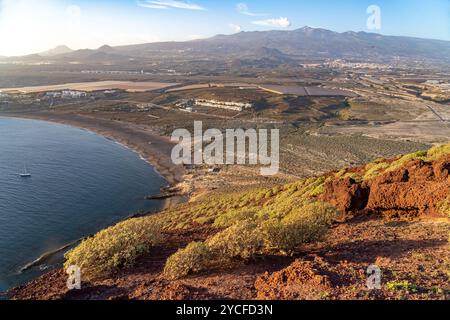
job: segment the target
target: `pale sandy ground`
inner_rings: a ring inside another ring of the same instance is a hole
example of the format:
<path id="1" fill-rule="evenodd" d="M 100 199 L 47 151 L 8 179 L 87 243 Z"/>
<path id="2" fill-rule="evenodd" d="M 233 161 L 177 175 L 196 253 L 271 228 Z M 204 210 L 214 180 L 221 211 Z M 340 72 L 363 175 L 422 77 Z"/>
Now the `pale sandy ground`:
<path id="1" fill-rule="evenodd" d="M 188 200 L 193 201 L 198 197 L 220 190 L 224 192 L 232 192 L 244 188 L 285 183 L 298 177 L 282 173 L 272 177 L 264 177 L 259 174 L 259 168 L 251 166 L 224 166 L 219 173 L 211 173 L 208 166 L 201 166 L 188 170 L 183 166 L 173 164 L 171 157 L 172 150 L 174 145 L 168 137 L 164 137 L 153 131 L 151 127 L 127 122 L 104 119 L 73 113 L 47 112 L 32 113 L 0 114 L 0 116 L 35 119 L 59 123 L 86 129 L 106 137 L 122 144 L 137 152 L 153 166 L 163 178 L 167 180 L 170 186 L 180 190 L 183 196 L 177 196 L 167 199 L 165 206 L 171 206 Z"/>
<path id="2" fill-rule="evenodd" d="M 425 111 L 414 119 L 409 121 L 397 121 L 384 124 L 373 123 L 366 125 L 346 125 L 331 127 L 324 127 L 319 133 L 332 135 L 345 134 L 362 134 L 366 136 L 377 138 L 392 138 L 404 140 L 409 140 L 421 142 L 432 143 L 447 142 L 450 136 L 450 106 L 446 105 L 441 105 L 431 102 L 428 104 L 436 113 L 429 109 L 424 105 L 423 107 Z"/>
<path id="3" fill-rule="evenodd" d="M 70 83 L 60 85 L 38 86 L 14 88 L 8 88 L 0 89 L 0 92 L 7 93 L 12 93 L 19 92 L 24 94 L 66 90 L 76 90 L 89 92 L 103 90 L 121 89 L 130 92 L 143 92 L 163 89 L 177 85 L 177 83 L 144 82 L 118 81 L 100 81 L 96 82 Z"/>

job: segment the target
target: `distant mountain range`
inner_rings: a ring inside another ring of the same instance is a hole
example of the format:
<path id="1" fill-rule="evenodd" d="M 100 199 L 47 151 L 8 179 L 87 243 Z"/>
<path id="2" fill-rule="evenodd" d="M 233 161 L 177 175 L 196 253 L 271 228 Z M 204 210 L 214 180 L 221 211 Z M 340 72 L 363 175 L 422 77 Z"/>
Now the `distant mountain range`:
<path id="1" fill-rule="evenodd" d="M 291 31 L 268 31 L 242 32 L 231 35 L 218 35 L 208 39 L 197 40 L 185 42 L 166 42 L 132 45 L 115 47 L 105 46 L 95 50 L 87 49 L 73 51 L 64 45 L 40 54 L 6 59 L 33 61 L 45 59 L 57 63 L 118 63 L 132 61 L 144 61 L 170 59 L 199 60 L 200 59 L 224 61 L 243 60 L 261 60 L 274 63 L 287 63 L 304 59 L 343 59 L 379 61 L 389 61 L 397 59 L 418 60 L 426 60 L 446 63 L 450 63 L 450 41 L 433 40 L 398 36 L 385 36 L 373 33 L 359 32 L 348 32 L 340 33 L 318 28 L 306 27 Z"/>

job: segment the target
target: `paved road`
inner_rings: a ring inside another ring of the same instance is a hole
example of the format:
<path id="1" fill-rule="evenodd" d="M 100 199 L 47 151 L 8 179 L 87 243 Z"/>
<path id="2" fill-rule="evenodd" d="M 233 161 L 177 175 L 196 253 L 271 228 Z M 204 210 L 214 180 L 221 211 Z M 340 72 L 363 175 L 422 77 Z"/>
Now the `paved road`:
<path id="1" fill-rule="evenodd" d="M 434 108 L 429 105 L 427 105 L 427 106 L 435 116 L 447 126 L 450 127 L 450 121 L 447 120 L 442 117 Z"/>

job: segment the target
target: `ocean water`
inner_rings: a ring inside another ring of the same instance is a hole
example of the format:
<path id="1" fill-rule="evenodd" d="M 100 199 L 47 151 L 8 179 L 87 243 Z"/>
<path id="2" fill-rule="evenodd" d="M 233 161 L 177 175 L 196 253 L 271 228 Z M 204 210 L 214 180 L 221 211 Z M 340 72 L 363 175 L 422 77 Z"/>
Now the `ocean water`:
<path id="1" fill-rule="evenodd" d="M 160 188 L 168 184 L 159 176 L 151 166 L 140 158 L 138 154 L 110 140 L 87 131 L 63 125 L 31 120 L 0 118 L 0 291 L 19 285 L 56 266 L 61 258 L 52 261 L 20 274 L 21 268 L 45 253 L 55 250 L 113 224 L 135 213 L 157 210 L 162 207 L 162 202 L 144 200 L 145 196 L 159 193 Z M 32 175 L 30 178 L 21 178 L 18 174 L 24 170 L 24 165 Z"/>

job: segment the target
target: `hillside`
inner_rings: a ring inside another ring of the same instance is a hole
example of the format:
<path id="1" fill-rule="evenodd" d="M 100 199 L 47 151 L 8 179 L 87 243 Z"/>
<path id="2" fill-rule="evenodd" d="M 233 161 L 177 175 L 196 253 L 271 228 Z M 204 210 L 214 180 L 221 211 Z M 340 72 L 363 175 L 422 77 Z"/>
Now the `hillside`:
<path id="1" fill-rule="evenodd" d="M 11 291 L 12 298 L 20 299 L 245 299 L 449 299 L 450 253 L 449 237 L 450 227 L 450 144 L 434 147 L 428 151 L 401 156 L 393 160 L 379 159 L 363 167 L 351 168 L 277 187 L 237 193 L 209 196 L 155 215 L 127 220 L 88 239 L 66 255 L 66 267 L 75 264 L 82 268 L 83 290 L 68 293 L 65 288 L 66 278 L 63 270 L 53 271 L 25 286 Z M 374 264 L 381 268 L 383 276 L 381 289 L 372 291 L 366 288 L 367 268 Z"/>
<path id="2" fill-rule="evenodd" d="M 450 62 L 450 42 L 445 41 L 383 35 L 363 32 L 348 32 L 340 33 L 318 28 L 304 27 L 299 29 L 290 31 L 265 31 L 243 32 L 231 35 L 218 35 L 208 39 L 197 40 L 185 42 L 162 42 L 114 47 L 104 46 L 96 50 L 84 50 L 71 51 L 65 47 L 59 47 L 44 54 L 46 59 L 55 63 L 64 63 L 75 62 L 89 64 L 93 62 L 114 63 L 125 63 L 131 59 L 143 62 L 163 59 L 182 59 L 191 61 L 204 60 L 227 61 L 231 59 L 245 59 L 256 60 L 261 59 L 278 60 L 287 63 L 300 59 L 344 59 L 372 61 L 396 61 L 400 59 L 410 61 L 425 60 L 431 62 Z M 20 58 L 10 58 L 15 61 L 42 61 L 42 54 Z"/>
<path id="3" fill-rule="evenodd" d="M 157 43 L 120 47 L 116 49 L 130 56 L 139 55 L 143 57 L 161 52 L 169 52 L 185 56 L 201 56 L 205 55 L 228 57 L 240 57 L 244 55 L 252 55 L 259 48 L 270 48 L 292 57 L 300 57 L 313 59 L 320 58 L 342 58 L 387 60 L 399 57 L 414 59 L 443 59 L 449 62 L 450 48 L 450 42 L 406 37 L 385 36 L 377 34 L 361 32 L 348 32 L 340 33 L 318 28 L 305 27 L 291 31 L 282 31 L 242 32 L 232 35 L 218 35 L 208 39 L 187 42 Z"/>
<path id="4" fill-rule="evenodd" d="M 72 52 L 74 51 L 68 47 L 64 45 L 61 45 L 47 51 L 39 53 L 40 56 L 46 57 L 50 57 L 58 55 L 65 54 Z"/>

